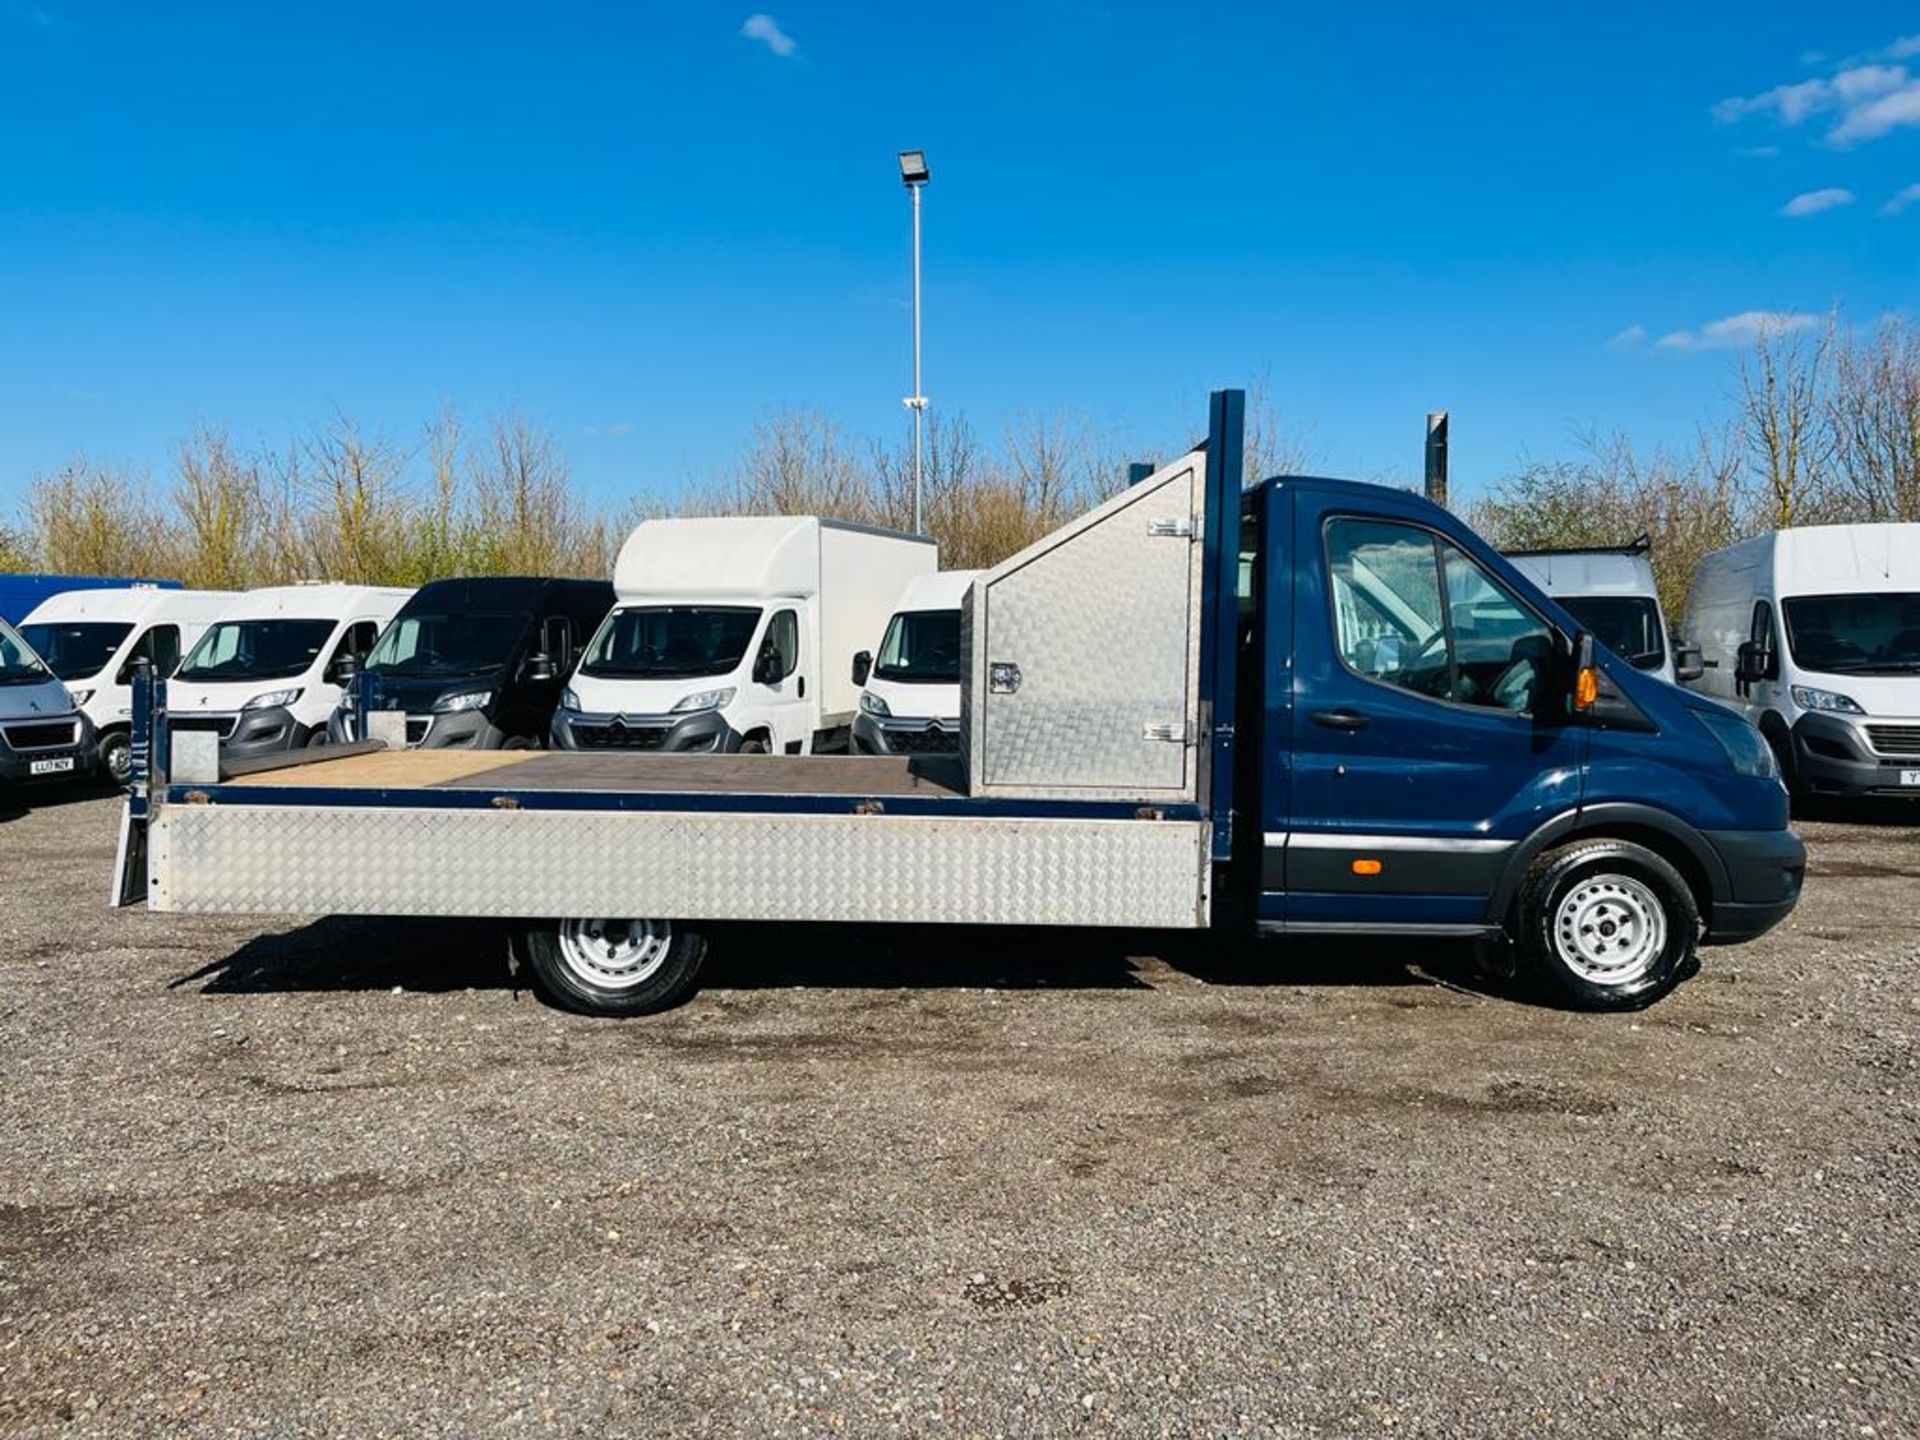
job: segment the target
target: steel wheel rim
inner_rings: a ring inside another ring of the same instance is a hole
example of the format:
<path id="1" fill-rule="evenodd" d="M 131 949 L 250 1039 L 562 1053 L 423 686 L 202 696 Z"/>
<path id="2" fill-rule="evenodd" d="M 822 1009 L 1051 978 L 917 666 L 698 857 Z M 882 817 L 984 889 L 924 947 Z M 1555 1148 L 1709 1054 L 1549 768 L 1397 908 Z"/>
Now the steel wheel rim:
<path id="1" fill-rule="evenodd" d="M 1577 976 L 1599 986 L 1618 988 L 1645 979 L 1666 949 L 1668 929 L 1666 910 L 1653 890 L 1638 878 L 1609 872 L 1582 879 L 1569 890 L 1556 908 L 1552 930 L 1560 958 Z"/>
<path id="2" fill-rule="evenodd" d="M 125 783 L 132 773 L 131 745 L 122 741 L 108 745 L 106 752 L 106 762 L 110 777 L 117 783 Z"/>
<path id="3" fill-rule="evenodd" d="M 627 991 L 650 981 L 666 961 L 672 942 L 671 922 L 664 920 L 632 920 L 589 918 L 562 921 L 557 935 L 560 959 L 577 978 L 598 989 Z"/>

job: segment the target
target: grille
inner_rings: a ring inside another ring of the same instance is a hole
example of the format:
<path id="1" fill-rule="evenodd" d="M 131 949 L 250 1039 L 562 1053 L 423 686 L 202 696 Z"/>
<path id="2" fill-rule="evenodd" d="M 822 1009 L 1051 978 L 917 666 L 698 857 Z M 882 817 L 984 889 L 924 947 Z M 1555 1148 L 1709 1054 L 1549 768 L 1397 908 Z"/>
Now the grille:
<path id="1" fill-rule="evenodd" d="M 58 748 L 73 745 L 77 739 L 77 722 L 70 720 L 16 725 L 7 727 L 4 732 L 8 744 L 16 751 Z"/>
<path id="2" fill-rule="evenodd" d="M 223 740 L 230 738 L 239 717 L 232 715 L 220 716 L 194 716 L 170 717 L 169 725 L 173 732 L 214 732 Z"/>
<path id="3" fill-rule="evenodd" d="M 618 722 L 611 724 L 584 724 L 574 721 L 571 727 L 574 740 L 583 749 L 659 750 L 663 744 L 668 731 L 665 726 L 629 726 Z"/>
<path id="4" fill-rule="evenodd" d="M 890 752 L 900 754 L 956 753 L 958 749 L 958 731 L 942 728 L 906 729 L 884 728 L 883 732 Z"/>
<path id="5" fill-rule="evenodd" d="M 1881 725 L 1868 725 L 1866 729 L 1874 749 L 1882 755 L 1920 756 L 1920 725 L 1899 726 Z"/>

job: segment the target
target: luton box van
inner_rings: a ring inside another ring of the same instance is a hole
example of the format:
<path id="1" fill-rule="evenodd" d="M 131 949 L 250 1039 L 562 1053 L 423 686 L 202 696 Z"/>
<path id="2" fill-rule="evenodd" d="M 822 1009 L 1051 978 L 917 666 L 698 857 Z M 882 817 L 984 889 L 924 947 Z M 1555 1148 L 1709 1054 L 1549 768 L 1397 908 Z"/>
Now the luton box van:
<path id="1" fill-rule="evenodd" d="M 878 654 L 863 650 L 854 657 L 852 679 L 862 687 L 853 727 L 854 750 L 860 754 L 940 753 L 957 751 L 960 731 L 961 604 L 978 571 L 942 571 L 913 580 L 904 592 L 880 642 Z"/>
<path id="2" fill-rule="evenodd" d="M 58 677 L 9 624 L 0 620 L 0 783 L 70 780 L 90 769 L 93 743 L 91 727 Z"/>
<path id="3" fill-rule="evenodd" d="M 411 594 L 409 590 L 333 584 L 307 584 L 257 589 L 235 595 L 182 662 L 171 685 L 177 729 L 217 732 L 223 758 L 243 760 L 326 742 L 326 724 L 342 696 L 341 684 L 360 667 L 379 633 Z"/>
<path id="4" fill-rule="evenodd" d="M 536 748 L 545 744 L 564 680 L 587 640 L 594 634 L 614 602 L 613 586 L 607 581 L 510 577 L 482 577 L 434 581 L 418 589 L 384 630 L 330 721 L 330 738 L 343 742 L 359 738 L 359 710 L 403 712 L 408 746 L 424 748 Z"/>
<path id="5" fill-rule="evenodd" d="M 1693 578 L 1687 631 L 1702 646 L 1705 669 L 1697 687 L 1743 709 L 1767 737 L 1795 794 L 1920 796 L 1920 523 L 1813 526 L 1778 531 L 1713 552 L 1702 559 Z"/>
<path id="6" fill-rule="evenodd" d="M 1597 640 L 1637 668 L 1676 684 L 1698 678 L 1702 670 L 1697 648 L 1674 640 L 1661 605 L 1648 553 L 1649 541 L 1644 537 L 1626 546 L 1504 552 L 1513 565 L 1591 631 Z"/>
<path id="7" fill-rule="evenodd" d="M 288 758 L 274 775 L 221 776 L 193 746 L 171 749 L 164 684 L 150 709 L 151 769 L 131 793 L 117 882 L 120 901 L 187 913 L 286 912 L 503 917 L 544 993 L 562 1005 L 612 1016 L 659 1010 L 693 991 L 709 941 L 767 948 L 814 945 L 802 922 L 1031 926 L 1104 927 L 1271 935 L 1374 934 L 1403 953 L 1432 936 L 1466 940 L 1565 1005 L 1604 1009 L 1647 1004 L 1689 973 L 1697 945 L 1750 940 L 1791 912 L 1805 867 L 1770 750 L 1743 716 L 1622 661 L 1445 509 L 1383 486 L 1289 476 L 1242 489 L 1243 395 L 1216 394 L 1207 442 L 975 579 L 962 608 L 962 748 L 954 755 L 819 757 L 548 753 L 523 757 L 321 752 Z M 593 654 L 699 661 L 664 627 L 656 647 L 626 644 Z M 673 680 L 682 689 L 745 684 L 730 670 Z M 759 614 L 718 660 L 756 644 L 768 620 Z M 788 587 L 768 582 L 753 610 L 785 609 Z"/>
<path id="8" fill-rule="evenodd" d="M 937 568 L 937 548 L 923 537 L 814 517 L 737 517 L 648 520 L 639 525 L 620 551 L 613 579 L 619 602 L 593 638 L 566 691 L 551 731 L 555 748 L 803 754 L 846 749 L 859 690 L 851 678 L 853 656 L 882 629 L 906 583 Z"/>
<path id="9" fill-rule="evenodd" d="M 95 733 L 95 761 L 101 774 L 122 785 L 129 775 L 133 671 L 138 662 L 147 661 L 160 679 L 170 677 L 213 620 L 236 598 L 231 593 L 143 587 L 70 591 L 40 602 L 20 627 L 21 633 L 68 687 L 77 705 L 87 714 Z"/>

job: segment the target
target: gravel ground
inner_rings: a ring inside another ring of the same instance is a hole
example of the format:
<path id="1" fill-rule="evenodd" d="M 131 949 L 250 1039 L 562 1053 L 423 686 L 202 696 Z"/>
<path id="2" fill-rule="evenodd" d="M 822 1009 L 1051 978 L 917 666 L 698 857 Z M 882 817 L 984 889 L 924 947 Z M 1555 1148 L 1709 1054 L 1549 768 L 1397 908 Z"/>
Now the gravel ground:
<path id="1" fill-rule="evenodd" d="M 1809 823 L 1810 888 L 1789 926 L 1747 948 L 1707 952 L 1702 972 L 1652 1011 L 1618 1018 L 1559 1014 L 1428 978 L 1438 953 L 1389 945 L 1137 954 L 1110 938 L 737 931 L 718 944 L 702 995 L 673 1014 L 623 1025 L 558 1014 L 517 986 L 491 925 L 193 919 L 102 910 L 117 808 L 87 798 L 0 816 L 0 1055 L 0 1432 L 10 1435 L 571 1435 L 1890 1434 L 1920 1434 L 1920 831 L 1877 817 Z"/>

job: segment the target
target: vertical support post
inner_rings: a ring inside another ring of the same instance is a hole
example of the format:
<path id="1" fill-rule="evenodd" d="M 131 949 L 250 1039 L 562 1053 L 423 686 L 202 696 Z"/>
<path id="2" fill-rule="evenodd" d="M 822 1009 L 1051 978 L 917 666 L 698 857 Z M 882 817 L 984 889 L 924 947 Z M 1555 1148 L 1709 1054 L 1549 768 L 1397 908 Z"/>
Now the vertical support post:
<path id="1" fill-rule="evenodd" d="M 1428 412 L 1426 432 L 1424 494 L 1427 499 L 1444 508 L 1448 503 L 1448 447 L 1449 413 L 1445 411 Z"/>
<path id="2" fill-rule="evenodd" d="M 912 528 L 915 534 L 923 533 L 922 497 L 923 491 L 923 421 L 927 402 L 922 390 L 921 296 L 922 290 L 921 255 L 921 183 L 908 185 L 911 198 L 912 227 L 912 393 L 908 401 L 913 417 L 912 460 L 913 503 L 912 512 Z"/>
<path id="3" fill-rule="evenodd" d="M 1212 822 L 1211 859 L 1224 862 L 1232 856 L 1239 606 L 1237 592 L 1241 492 L 1243 487 L 1245 391 L 1225 390 L 1212 394 L 1204 476 L 1205 505 L 1202 526 L 1202 634 L 1200 688 L 1209 809 Z"/>

